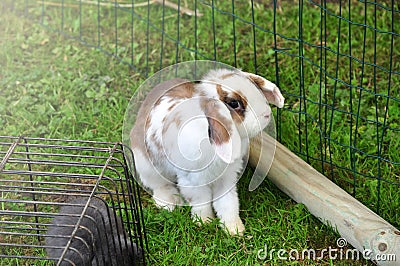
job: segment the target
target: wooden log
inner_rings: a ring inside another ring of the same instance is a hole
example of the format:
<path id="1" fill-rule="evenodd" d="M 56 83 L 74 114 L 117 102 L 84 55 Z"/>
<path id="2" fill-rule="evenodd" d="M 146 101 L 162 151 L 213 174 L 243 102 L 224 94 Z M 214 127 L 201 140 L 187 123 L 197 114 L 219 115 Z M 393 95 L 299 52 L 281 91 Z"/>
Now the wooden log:
<path id="1" fill-rule="evenodd" d="M 268 150 L 275 141 L 276 147 L 274 158 L 270 170 L 268 163 L 265 167 L 264 172 L 268 172 L 268 179 L 272 181 L 276 186 L 297 202 L 305 205 L 311 213 L 324 223 L 336 229 L 341 236 L 350 244 L 379 265 L 400 265 L 400 231 L 365 206 L 316 170 L 281 144 L 267 134 L 263 133 L 261 138 L 252 140 L 250 147 L 249 164 L 253 167 L 260 163 L 259 167 L 263 167 L 262 162 L 270 160 Z"/>

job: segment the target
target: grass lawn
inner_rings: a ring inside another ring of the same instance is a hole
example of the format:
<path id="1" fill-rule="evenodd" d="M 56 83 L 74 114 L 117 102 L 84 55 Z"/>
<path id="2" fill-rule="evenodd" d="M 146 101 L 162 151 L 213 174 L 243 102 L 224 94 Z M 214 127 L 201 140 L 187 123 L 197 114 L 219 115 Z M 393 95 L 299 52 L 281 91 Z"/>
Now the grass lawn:
<path id="1" fill-rule="evenodd" d="M 232 5 L 218 2 L 214 11 L 210 12 L 209 1 L 200 1 L 199 10 L 205 16 L 197 18 L 184 16 L 179 19 L 173 9 L 163 9 L 157 5 L 152 5 L 150 14 L 145 7 L 135 7 L 138 14 L 134 19 L 134 35 L 130 35 L 132 17 L 123 9 L 85 5 L 77 7 L 75 1 L 65 1 L 64 13 L 59 6 L 47 6 L 43 20 L 44 27 L 12 12 L 3 4 L 0 17 L 0 135 L 21 135 L 37 137 L 107 141 L 121 141 L 122 125 L 126 107 L 134 91 L 144 80 L 143 73 L 151 73 L 174 62 L 195 59 L 215 59 L 240 67 L 247 71 L 255 71 L 255 59 L 258 72 L 276 82 L 275 65 L 279 64 L 279 83 L 287 100 L 286 108 L 278 114 L 280 137 L 283 143 L 356 197 L 373 210 L 380 204 L 380 214 L 398 228 L 400 203 L 399 182 L 400 115 L 398 94 L 399 74 L 388 76 L 387 69 L 400 72 L 398 36 L 392 54 L 394 61 L 389 63 L 391 37 L 387 34 L 380 34 L 375 41 L 380 56 L 374 60 L 374 30 L 363 31 L 356 25 L 350 27 L 343 21 L 339 33 L 337 15 L 359 22 L 377 26 L 383 32 L 391 30 L 390 13 L 380 6 L 376 22 L 369 15 L 364 22 L 363 4 L 355 2 L 350 12 L 345 5 L 341 11 L 337 3 L 328 4 L 326 27 L 320 24 L 321 9 L 314 5 L 304 4 L 304 10 L 299 9 L 297 2 L 282 3 L 282 12 L 277 12 L 277 31 L 281 34 L 274 45 L 273 34 L 263 29 L 272 29 L 273 11 L 269 5 L 256 4 L 252 6 L 246 1 L 235 7 L 237 18 L 234 22 L 226 12 L 232 12 Z M 148 195 L 143 193 L 144 214 L 149 248 L 149 265 L 368 265 L 366 260 L 331 260 L 326 256 L 319 260 L 280 260 L 276 252 L 264 259 L 257 258 L 260 250 L 293 250 L 335 248 L 338 235 L 311 215 L 303 205 L 297 204 L 267 180 L 254 192 L 247 192 L 249 179 L 246 174 L 239 182 L 241 216 L 247 229 L 243 237 L 230 237 L 218 228 L 217 222 L 198 227 L 191 221 L 189 208 L 183 207 L 171 212 L 157 209 Z M 83 46 L 77 41 L 63 37 L 47 28 L 60 30 L 81 40 L 90 46 L 96 46 L 119 57 L 119 61 L 97 49 Z M 377 69 L 334 53 L 338 47 L 341 54 L 349 54 L 382 67 Z M 294 18 L 303 11 L 303 42 L 298 42 L 298 21 Z M 322 55 L 316 47 L 322 40 L 332 49 Z M 31 2 L 31 15 L 40 15 L 43 10 Z M 254 55 L 253 32 L 257 33 L 256 59 Z M 366 50 L 361 49 L 364 33 L 367 39 Z M 383 148 L 376 146 L 376 138 L 382 138 Z M 245 22 L 254 20 L 260 26 L 256 28 Z M 233 43 L 232 24 L 236 27 L 236 39 Z M 325 71 L 310 62 L 326 65 Z M 276 58 L 273 48 L 275 44 L 280 51 Z M 326 40 L 320 38 L 320 30 L 327 34 Z M 393 88 L 388 95 L 388 79 Z M 354 41 L 347 39 L 350 30 Z M 256 11 L 253 19 L 250 12 L 252 8 Z M 379 170 L 382 180 L 375 179 Z M 375 159 L 379 153 L 384 161 Z M 395 25 L 395 32 L 399 32 L 399 25 Z M 151 26 L 144 22 L 150 18 Z M 380 134 L 386 126 L 385 136 Z M 77 8 L 82 8 L 81 18 Z M 216 29 L 210 27 L 213 20 Z M 332 166 L 320 161 L 332 162 Z M 101 22 L 96 15 L 101 13 Z M 368 13 L 374 9 L 369 5 Z M 197 34 L 192 33 L 197 26 Z"/>

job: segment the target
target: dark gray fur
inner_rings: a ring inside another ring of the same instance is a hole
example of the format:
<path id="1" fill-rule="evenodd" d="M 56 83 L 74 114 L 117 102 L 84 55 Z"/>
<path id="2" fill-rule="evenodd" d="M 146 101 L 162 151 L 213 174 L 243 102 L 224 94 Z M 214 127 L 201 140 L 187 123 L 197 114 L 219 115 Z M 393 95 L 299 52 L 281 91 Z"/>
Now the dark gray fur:
<path id="1" fill-rule="evenodd" d="M 128 233 L 125 232 L 121 218 L 101 200 L 97 198 L 92 198 L 80 226 L 71 242 L 70 246 L 65 255 L 63 260 L 59 265 L 65 266 L 69 265 L 90 266 L 115 265 L 119 266 L 128 265 L 137 265 L 142 258 L 142 250 L 136 246 L 136 244 L 130 242 Z M 71 236 L 81 214 L 88 199 L 81 197 L 70 202 L 66 205 L 60 208 L 59 215 L 54 218 L 45 238 L 47 255 L 51 258 L 60 258 Z"/>

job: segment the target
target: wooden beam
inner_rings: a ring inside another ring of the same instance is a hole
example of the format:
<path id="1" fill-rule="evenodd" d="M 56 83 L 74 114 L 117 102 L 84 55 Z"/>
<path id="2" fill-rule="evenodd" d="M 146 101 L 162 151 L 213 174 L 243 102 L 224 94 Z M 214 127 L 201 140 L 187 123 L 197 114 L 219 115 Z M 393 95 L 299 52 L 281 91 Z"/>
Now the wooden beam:
<path id="1" fill-rule="evenodd" d="M 339 234 L 362 253 L 367 255 L 379 265 L 400 265 L 400 231 L 365 206 L 316 170 L 296 155 L 281 144 L 276 141 L 276 148 L 274 157 L 270 170 L 268 164 L 263 165 L 262 161 L 268 161 L 270 156 L 268 150 L 276 140 L 263 132 L 261 139 L 251 140 L 249 162 L 250 166 L 255 167 L 259 163 L 259 167 L 265 167 L 261 171 L 268 172 L 268 179 L 272 181 L 275 185 L 297 202 L 305 205 L 311 213 L 324 223 L 331 226 L 337 230 Z M 379 261 L 377 260 L 393 253 L 397 261 Z"/>

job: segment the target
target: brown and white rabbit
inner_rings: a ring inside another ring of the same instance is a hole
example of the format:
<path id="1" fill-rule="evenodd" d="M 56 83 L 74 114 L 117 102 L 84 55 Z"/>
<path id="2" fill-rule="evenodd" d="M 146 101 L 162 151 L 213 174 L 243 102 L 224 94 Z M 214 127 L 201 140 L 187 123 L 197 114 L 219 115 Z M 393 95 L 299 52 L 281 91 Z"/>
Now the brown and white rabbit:
<path id="1" fill-rule="evenodd" d="M 260 76 L 236 70 L 219 69 L 210 71 L 198 82 L 177 78 L 157 84 L 147 95 L 138 112 L 136 122 L 130 133 L 130 138 L 135 160 L 135 165 L 142 185 L 152 190 L 153 198 L 158 206 L 171 210 L 177 205 L 183 204 L 182 199 L 190 204 L 193 218 L 205 221 L 214 217 L 214 211 L 230 234 L 242 234 L 244 226 L 239 216 L 239 202 L 236 185 L 245 165 L 249 147 L 249 139 L 259 134 L 267 125 L 271 118 L 271 111 L 268 102 L 282 108 L 284 104 L 284 98 L 276 85 Z"/>

